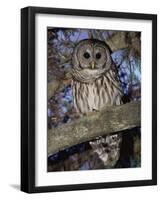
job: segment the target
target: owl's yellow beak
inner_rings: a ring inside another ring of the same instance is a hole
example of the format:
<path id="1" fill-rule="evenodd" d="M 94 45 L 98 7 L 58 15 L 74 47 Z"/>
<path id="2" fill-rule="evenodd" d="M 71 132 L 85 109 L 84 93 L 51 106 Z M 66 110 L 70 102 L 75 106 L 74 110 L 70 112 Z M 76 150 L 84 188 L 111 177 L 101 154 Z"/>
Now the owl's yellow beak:
<path id="1" fill-rule="evenodd" d="M 95 63 L 96 62 L 92 61 L 91 66 L 92 69 L 96 68 L 95 67 Z"/>

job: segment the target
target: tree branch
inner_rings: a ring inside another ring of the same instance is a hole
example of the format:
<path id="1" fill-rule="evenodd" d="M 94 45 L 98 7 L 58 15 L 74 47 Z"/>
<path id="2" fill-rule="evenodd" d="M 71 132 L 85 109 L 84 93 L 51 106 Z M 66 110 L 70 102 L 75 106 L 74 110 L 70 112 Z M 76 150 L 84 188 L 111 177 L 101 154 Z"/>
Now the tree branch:
<path id="1" fill-rule="evenodd" d="M 118 106 L 107 106 L 99 112 L 93 112 L 88 115 L 78 119 L 73 122 L 61 126 L 57 128 L 50 129 L 48 132 L 48 156 L 75 145 L 84 142 L 89 141 L 99 136 L 107 135 L 116 132 L 124 130 L 133 128 L 141 125 L 141 115 L 140 102 L 132 102 L 130 103 L 125 104 Z"/>

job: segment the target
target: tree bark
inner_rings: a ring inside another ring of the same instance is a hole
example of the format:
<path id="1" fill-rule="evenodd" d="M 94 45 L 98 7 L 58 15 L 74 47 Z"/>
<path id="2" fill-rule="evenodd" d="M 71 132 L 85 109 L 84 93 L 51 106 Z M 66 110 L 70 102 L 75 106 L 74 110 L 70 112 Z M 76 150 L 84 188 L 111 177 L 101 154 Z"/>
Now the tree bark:
<path id="1" fill-rule="evenodd" d="M 97 136 L 101 136 L 111 134 L 120 131 L 133 128 L 141 125 L 141 111 L 140 106 L 141 108 L 140 102 L 132 102 L 130 103 L 125 104 L 118 106 L 107 106 L 103 108 L 100 112 L 93 112 L 72 122 L 68 124 L 63 125 L 57 128 L 55 128 L 48 130 L 48 156 L 75 145 L 79 144 L 83 142 L 89 141 L 96 138 Z"/>

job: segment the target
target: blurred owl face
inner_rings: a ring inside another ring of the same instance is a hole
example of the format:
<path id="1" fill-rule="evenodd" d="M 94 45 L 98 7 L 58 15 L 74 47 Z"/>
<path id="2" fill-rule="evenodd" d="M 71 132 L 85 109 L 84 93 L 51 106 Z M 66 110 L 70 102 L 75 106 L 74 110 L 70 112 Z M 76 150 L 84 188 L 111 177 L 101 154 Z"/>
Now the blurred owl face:
<path id="1" fill-rule="evenodd" d="M 79 43 L 75 49 L 73 59 L 74 66 L 72 67 L 76 67 L 80 69 L 78 70 L 85 69 L 95 70 L 100 69 L 109 68 L 111 64 L 111 59 L 110 52 L 108 46 L 103 42 L 98 40 L 94 40 L 90 39 L 92 40 L 84 40 Z"/>

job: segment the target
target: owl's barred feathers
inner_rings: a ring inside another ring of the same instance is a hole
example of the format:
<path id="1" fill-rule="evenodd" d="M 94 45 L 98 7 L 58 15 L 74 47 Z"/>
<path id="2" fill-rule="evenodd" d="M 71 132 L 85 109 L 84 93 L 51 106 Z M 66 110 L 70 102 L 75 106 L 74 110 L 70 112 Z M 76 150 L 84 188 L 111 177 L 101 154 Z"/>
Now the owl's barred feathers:
<path id="1" fill-rule="evenodd" d="M 83 83 L 79 81 L 75 80 L 73 80 L 72 84 L 73 94 L 74 106 L 77 112 L 80 113 L 85 113 L 90 112 L 94 110 L 99 110 L 106 104 L 111 106 L 114 105 L 120 105 L 121 103 L 122 93 L 118 83 L 115 78 L 115 74 L 112 70 L 108 70 L 108 71 L 91 83 Z"/>

